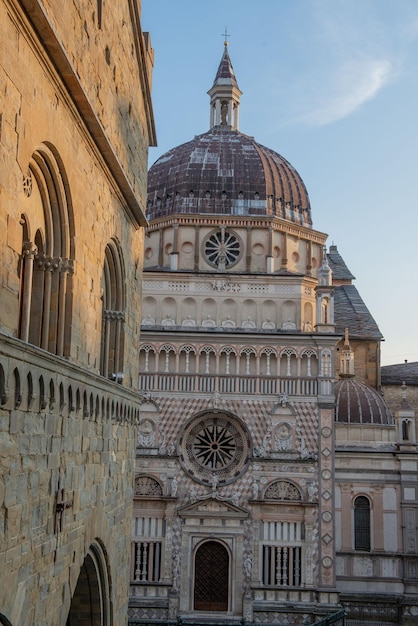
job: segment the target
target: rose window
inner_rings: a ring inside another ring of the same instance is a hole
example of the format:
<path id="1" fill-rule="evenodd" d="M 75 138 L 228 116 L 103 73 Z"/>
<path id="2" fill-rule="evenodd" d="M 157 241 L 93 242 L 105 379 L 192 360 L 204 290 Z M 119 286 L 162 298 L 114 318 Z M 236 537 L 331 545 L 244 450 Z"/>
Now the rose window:
<path id="1" fill-rule="evenodd" d="M 235 265 L 239 259 L 241 254 L 241 246 L 238 237 L 232 233 L 225 230 L 224 228 L 209 235 L 204 244 L 205 255 L 208 262 L 213 266 L 218 267 L 222 266 L 225 268 Z"/>
<path id="2" fill-rule="evenodd" d="M 218 424 L 215 419 L 214 422 L 205 426 L 197 435 L 193 444 L 193 452 L 196 459 L 205 467 L 210 470 L 215 470 L 226 466 L 233 460 L 236 450 L 236 445 L 234 439 L 226 425 Z"/>
<path id="3" fill-rule="evenodd" d="M 244 470 L 248 462 L 250 449 L 250 443 L 249 436 L 245 428 L 237 419 L 230 415 L 222 412 L 212 412 L 196 418 L 187 424 L 180 440 L 180 459 L 185 470 L 197 481 L 206 484 L 213 484 L 215 479 L 216 484 L 226 484 L 236 479 Z"/>

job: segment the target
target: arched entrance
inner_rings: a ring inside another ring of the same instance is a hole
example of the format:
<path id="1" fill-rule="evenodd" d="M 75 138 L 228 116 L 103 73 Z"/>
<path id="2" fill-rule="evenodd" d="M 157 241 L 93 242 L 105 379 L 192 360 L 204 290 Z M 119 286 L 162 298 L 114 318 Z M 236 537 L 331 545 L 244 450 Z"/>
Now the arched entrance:
<path id="1" fill-rule="evenodd" d="M 194 609 L 198 611 L 228 611 L 229 584 L 229 555 L 225 546 L 217 541 L 207 541 L 200 545 L 195 554 Z"/>
<path id="2" fill-rule="evenodd" d="M 11 622 L 10 622 L 6 616 L 1 613 L 0 614 L 0 626 L 12 626 Z"/>
<path id="3" fill-rule="evenodd" d="M 87 626 L 111 626 L 110 603 L 110 597 L 106 563 L 102 550 L 98 544 L 93 544 L 90 548 L 88 553 L 81 568 L 75 591 L 72 600 L 66 624 L 66 626 L 77 626 L 80 624 Z"/>

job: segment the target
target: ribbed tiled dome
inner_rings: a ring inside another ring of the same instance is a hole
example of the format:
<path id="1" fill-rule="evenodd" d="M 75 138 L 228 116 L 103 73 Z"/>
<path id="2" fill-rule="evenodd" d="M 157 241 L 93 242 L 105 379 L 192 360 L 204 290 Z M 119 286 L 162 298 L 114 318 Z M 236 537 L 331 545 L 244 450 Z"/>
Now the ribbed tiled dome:
<path id="1" fill-rule="evenodd" d="M 335 386 L 336 408 L 336 422 L 340 423 L 363 424 L 388 425 L 394 425 L 393 417 L 383 397 L 374 389 L 351 378 L 343 378 L 336 382 Z"/>
<path id="2" fill-rule="evenodd" d="M 147 217 L 153 219 L 174 214 L 273 215 L 307 227 L 312 227 L 311 212 L 308 194 L 302 179 L 290 163 L 276 152 L 259 144 L 252 138 L 228 126 L 215 126 L 208 132 L 198 136 L 191 141 L 172 149 L 159 158 L 149 171 Z"/>

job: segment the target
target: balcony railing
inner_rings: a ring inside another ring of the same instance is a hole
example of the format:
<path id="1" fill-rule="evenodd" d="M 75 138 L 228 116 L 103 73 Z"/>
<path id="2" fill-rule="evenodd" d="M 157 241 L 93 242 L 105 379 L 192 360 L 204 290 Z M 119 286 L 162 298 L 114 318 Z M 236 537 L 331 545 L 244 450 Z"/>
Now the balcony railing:
<path id="1" fill-rule="evenodd" d="M 21 411 L 40 412 L 47 411 L 52 414 L 68 416 L 80 415 L 84 418 L 111 420 L 136 423 L 139 418 L 140 397 L 137 392 L 98 375 L 62 357 L 56 356 L 21 340 L 6 336 L 0 333 L 0 408 L 7 410 L 19 409 Z"/>
<path id="2" fill-rule="evenodd" d="M 141 392 L 177 392 L 190 393 L 194 392 L 207 393 L 219 392 L 223 394 L 276 395 L 285 394 L 289 396 L 306 396 L 329 395 L 333 393 L 333 384 L 331 378 L 293 377 L 255 376 L 241 375 L 243 376 L 206 374 L 142 373 L 139 377 L 139 388 Z"/>

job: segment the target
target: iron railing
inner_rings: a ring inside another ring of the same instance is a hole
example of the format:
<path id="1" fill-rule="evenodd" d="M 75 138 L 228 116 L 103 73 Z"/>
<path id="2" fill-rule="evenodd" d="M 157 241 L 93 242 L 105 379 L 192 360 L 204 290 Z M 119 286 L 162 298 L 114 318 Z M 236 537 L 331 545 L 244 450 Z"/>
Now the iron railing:
<path id="1" fill-rule="evenodd" d="M 344 609 L 342 609 L 337 612 L 329 615 L 322 618 L 310 626 L 328 626 L 333 625 L 340 626 L 344 626 L 345 622 L 345 617 L 346 613 Z"/>

